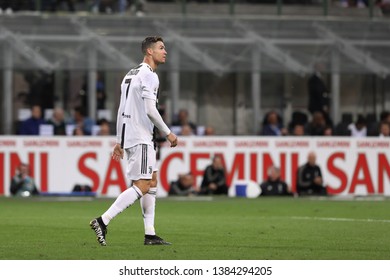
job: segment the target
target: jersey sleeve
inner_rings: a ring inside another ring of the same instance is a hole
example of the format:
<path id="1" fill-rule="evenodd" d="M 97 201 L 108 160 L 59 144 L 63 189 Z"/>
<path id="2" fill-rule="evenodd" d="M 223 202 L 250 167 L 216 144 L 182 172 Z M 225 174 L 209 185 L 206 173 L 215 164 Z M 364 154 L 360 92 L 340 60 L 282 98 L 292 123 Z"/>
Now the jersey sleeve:
<path id="1" fill-rule="evenodd" d="M 170 130 L 163 120 L 157 109 L 153 100 L 147 98 L 145 99 L 144 100 L 145 110 L 147 114 L 147 115 L 152 122 L 163 134 L 165 136 L 169 135 L 171 132 Z"/>
<path id="2" fill-rule="evenodd" d="M 142 90 L 141 97 L 144 98 L 151 99 L 156 101 L 157 99 L 157 95 L 159 84 L 158 79 L 155 73 L 151 72 L 145 74 L 147 75 L 143 75 L 141 76 Z M 145 70 L 148 71 L 150 70 Z"/>

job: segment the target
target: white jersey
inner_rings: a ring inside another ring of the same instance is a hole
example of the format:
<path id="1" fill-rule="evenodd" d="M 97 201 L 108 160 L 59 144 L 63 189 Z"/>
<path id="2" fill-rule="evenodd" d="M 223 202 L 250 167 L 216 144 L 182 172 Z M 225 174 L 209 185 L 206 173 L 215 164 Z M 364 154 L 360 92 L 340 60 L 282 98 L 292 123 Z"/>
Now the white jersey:
<path id="1" fill-rule="evenodd" d="M 149 65 L 145 63 L 141 63 L 140 65 L 130 70 L 125 76 L 121 84 L 121 96 L 117 119 L 117 143 L 121 143 L 123 149 L 129 148 L 139 144 L 144 144 L 153 145 L 153 131 L 154 125 L 147 115 L 144 103 L 144 99 L 151 99 L 157 102 L 157 96 L 159 85 L 159 79 L 157 75 Z"/>

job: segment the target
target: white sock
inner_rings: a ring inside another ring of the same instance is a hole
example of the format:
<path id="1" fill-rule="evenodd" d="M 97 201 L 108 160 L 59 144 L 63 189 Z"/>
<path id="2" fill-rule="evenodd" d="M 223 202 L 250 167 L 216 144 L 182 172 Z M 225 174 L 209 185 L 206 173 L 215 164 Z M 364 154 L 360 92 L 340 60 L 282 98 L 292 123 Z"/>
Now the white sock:
<path id="1" fill-rule="evenodd" d="M 101 216 L 103 221 L 105 225 L 108 225 L 111 220 L 120 213 L 127 208 L 133 204 L 134 202 L 142 197 L 142 193 L 139 188 L 133 185 L 129 188 L 120 194 L 115 201 L 105 213 Z"/>
<path id="2" fill-rule="evenodd" d="M 142 210 L 144 222 L 145 231 L 145 235 L 155 235 L 154 221 L 155 215 L 155 209 L 156 197 L 157 187 L 153 188 L 150 188 L 148 193 L 143 196 L 140 200 L 140 203 Z"/>

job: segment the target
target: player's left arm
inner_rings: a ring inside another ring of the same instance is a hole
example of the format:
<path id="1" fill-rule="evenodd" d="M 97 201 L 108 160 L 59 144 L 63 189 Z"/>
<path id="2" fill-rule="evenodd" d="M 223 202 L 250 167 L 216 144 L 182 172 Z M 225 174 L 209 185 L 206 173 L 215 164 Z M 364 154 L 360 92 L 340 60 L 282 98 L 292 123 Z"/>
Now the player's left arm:
<path id="1" fill-rule="evenodd" d="M 144 98 L 144 100 L 145 110 L 147 115 L 152 122 L 163 134 L 170 142 L 172 147 L 176 146 L 177 144 L 177 136 L 173 133 L 171 131 L 165 123 L 162 118 L 155 105 L 155 100 L 147 98 Z"/>
<path id="2" fill-rule="evenodd" d="M 142 97 L 144 101 L 145 111 L 148 117 L 151 121 L 160 131 L 168 140 L 171 144 L 171 147 L 175 147 L 177 144 L 177 137 L 169 128 L 165 123 L 162 118 L 156 106 L 157 98 L 157 92 L 159 84 L 156 76 L 151 75 L 147 75 L 143 77 L 142 82 L 143 86 L 142 91 Z"/>

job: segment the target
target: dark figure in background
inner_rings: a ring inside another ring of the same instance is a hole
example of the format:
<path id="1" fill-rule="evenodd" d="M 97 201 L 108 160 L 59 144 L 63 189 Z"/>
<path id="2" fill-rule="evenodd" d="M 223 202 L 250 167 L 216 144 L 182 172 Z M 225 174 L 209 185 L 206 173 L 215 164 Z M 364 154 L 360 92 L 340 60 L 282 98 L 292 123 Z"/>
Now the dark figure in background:
<path id="1" fill-rule="evenodd" d="M 0 14 L 4 12 L 4 13 L 8 14 L 12 14 L 15 9 L 15 1 L 7 0 L 0 0 Z"/>
<path id="2" fill-rule="evenodd" d="M 288 189 L 287 183 L 282 180 L 280 176 L 280 169 L 274 166 L 271 166 L 268 170 L 267 175 L 268 173 L 268 179 L 260 184 L 261 192 L 261 196 L 290 195 L 292 195 L 291 194 Z"/>
<path id="3" fill-rule="evenodd" d="M 54 74 L 49 74 L 42 71 L 36 71 L 25 74 L 25 79 L 29 85 L 29 92 L 27 98 L 29 106 L 39 104 L 43 113 L 46 109 L 53 109 L 55 100 L 54 89 Z"/>
<path id="4" fill-rule="evenodd" d="M 91 186 L 88 185 L 76 184 L 73 189 L 72 191 L 75 192 L 92 192 L 92 190 Z"/>
<path id="5" fill-rule="evenodd" d="M 178 178 L 179 179 L 173 182 L 172 182 L 170 186 L 169 195 L 186 196 L 188 196 L 197 195 L 197 191 L 194 187 L 194 181 L 195 183 L 194 176 L 190 173 L 186 173 L 188 174 L 179 174 Z"/>
<path id="6" fill-rule="evenodd" d="M 98 73 L 98 75 L 96 87 L 97 108 L 97 110 L 105 109 L 106 107 L 105 102 L 106 104 L 106 99 L 105 86 L 102 74 Z"/>
<path id="7" fill-rule="evenodd" d="M 97 124 L 99 125 L 99 130 L 97 134 L 97 135 L 102 136 L 106 136 L 111 135 L 111 131 L 110 122 L 106 119 L 103 118 L 103 119 L 98 120 Z"/>
<path id="8" fill-rule="evenodd" d="M 300 124 L 299 125 L 298 123 L 293 126 L 291 135 L 294 136 L 305 136 L 305 129 L 304 125 Z"/>
<path id="9" fill-rule="evenodd" d="M 97 110 L 101 110 L 106 108 L 106 98 L 105 87 L 104 76 L 103 74 L 98 72 L 97 74 L 96 87 L 96 108 Z M 85 77 L 85 81 L 79 93 L 80 106 L 84 109 L 86 114 L 89 114 L 88 86 L 88 82 L 87 77 Z"/>
<path id="10" fill-rule="evenodd" d="M 186 124 L 185 124 L 181 126 L 181 129 L 179 135 L 186 136 L 190 136 L 194 135 L 194 132 L 190 125 Z"/>
<path id="11" fill-rule="evenodd" d="M 327 123 L 323 112 L 319 111 L 313 112 L 313 113 L 311 121 L 306 124 L 305 129 L 305 134 L 312 136 L 324 136 L 325 132 L 325 130 L 327 127 Z"/>
<path id="12" fill-rule="evenodd" d="M 75 136 L 83 136 L 85 135 L 82 129 L 83 128 L 81 128 L 78 126 L 76 126 L 73 130 L 72 135 Z"/>
<path id="13" fill-rule="evenodd" d="M 379 137 L 387 137 L 385 138 L 390 137 L 390 124 L 388 122 L 384 121 L 383 120 L 380 124 L 379 131 Z"/>
<path id="14" fill-rule="evenodd" d="M 69 12 L 74 12 L 76 11 L 74 3 L 76 1 L 72 0 L 42 0 L 42 9 L 43 11 L 47 11 L 56 12 L 58 9 L 59 5 L 63 3 L 64 1 L 67 5 L 67 9 L 68 7 Z"/>
<path id="15" fill-rule="evenodd" d="M 270 111 L 266 116 L 264 121 L 263 123 L 263 127 L 261 133 L 261 135 L 268 136 L 284 136 L 288 133 L 287 129 L 283 127 L 282 121 L 279 115 L 276 111 Z"/>
<path id="16" fill-rule="evenodd" d="M 84 135 L 91 135 L 93 126 L 95 124 L 94 120 L 93 120 L 86 115 L 84 108 L 79 106 L 74 109 L 74 121 L 73 119 L 74 124 L 80 128 L 83 132 Z"/>
<path id="17" fill-rule="evenodd" d="M 177 120 L 176 120 L 172 122 L 172 126 L 178 126 L 189 125 L 193 131 L 193 134 L 196 135 L 197 133 L 197 125 L 189 120 L 189 114 L 187 110 L 185 109 L 180 109 L 178 114 L 177 116 Z"/>
<path id="18" fill-rule="evenodd" d="M 384 121 L 390 123 L 390 111 L 384 110 L 386 111 L 382 111 L 380 114 L 380 122 Z"/>
<path id="19" fill-rule="evenodd" d="M 316 163 L 316 154 L 313 152 L 309 152 L 308 159 L 307 163 L 299 167 L 297 177 L 297 189 L 298 195 L 327 195 L 326 187 L 323 186 L 323 182 L 322 173 L 320 167 Z"/>
<path id="20" fill-rule="evenodd" d="M 352 122 L 352 123 L 347 126 L 349 127 L 347 127 L 350 132 L 350 136 L 355 137 L 366 137 L 367 135 L 367 121 L 365 117 L 361 115 L 359 115 L 356 121 L 357 122 Z"/>
<path id="21" fill-rule="evenodd" d="M 65 114 L 63 109 L 59 107 L 55 107 L 57 108 L 54 108 L 52 117 L 48 120 L 46 122 L 51 125 L 53 126 L 53 131 L 54 135 L 66 135 L 66 129 Z"/>
<path id="22" fill-rule="evenodd" d="M 329 112 L 329 107 L 330 103 L 329 92 L 327 85 L 325 83 L 322 73 L 324 69 L 324 64 L 318 63 L 315 67 L 315 71 L 309 79 L 308 82 L 308 86 L 309 100 L 308 109 L 311 114 L 318 111 L 323 112 L 327 118 Z"/>
<path id="23" fill-rule="evenodd" d="M 204 131 L 204 135 L 207 136 L 212 136 L 216 134 L 215 131 L 214 127 L 210 126 L 206 126 Z"/>
<path id="24" fill-rule="evenodd" d="M 222 163 L 222 158 L 218 155 L 213 158 L 212 164 L 206 167 L 201 185 L 201 189 L 200 194 L 208 195 L 213 194 L 228 194 L 228 187 L 226 183 L 226 175 L 224 167 Z"/>
<path id="25" fill-rule="evenodd" d="M 45 123 L 43 119 L 42 118 L 42 114 L 41 107 L 37 105 L 33 105 L 31 109 L 31 117 L 21 122 L 20 125 L 18 132 L 19 135 L 39 135 L 39 129 L 40 125 Z"/>
<path id="26" fill-rule="evenodd" d="M 14 176 L 11 181 L 10 192 L 12 195 L 16 196 L 20 196 L 27 197 L 32 195 L 36 195 L 40 194 L 36 186 L 33 178 L 29 176 L 29 168 L 27 164 L 23 163 L 21 163 L 18 167 Z"/>

